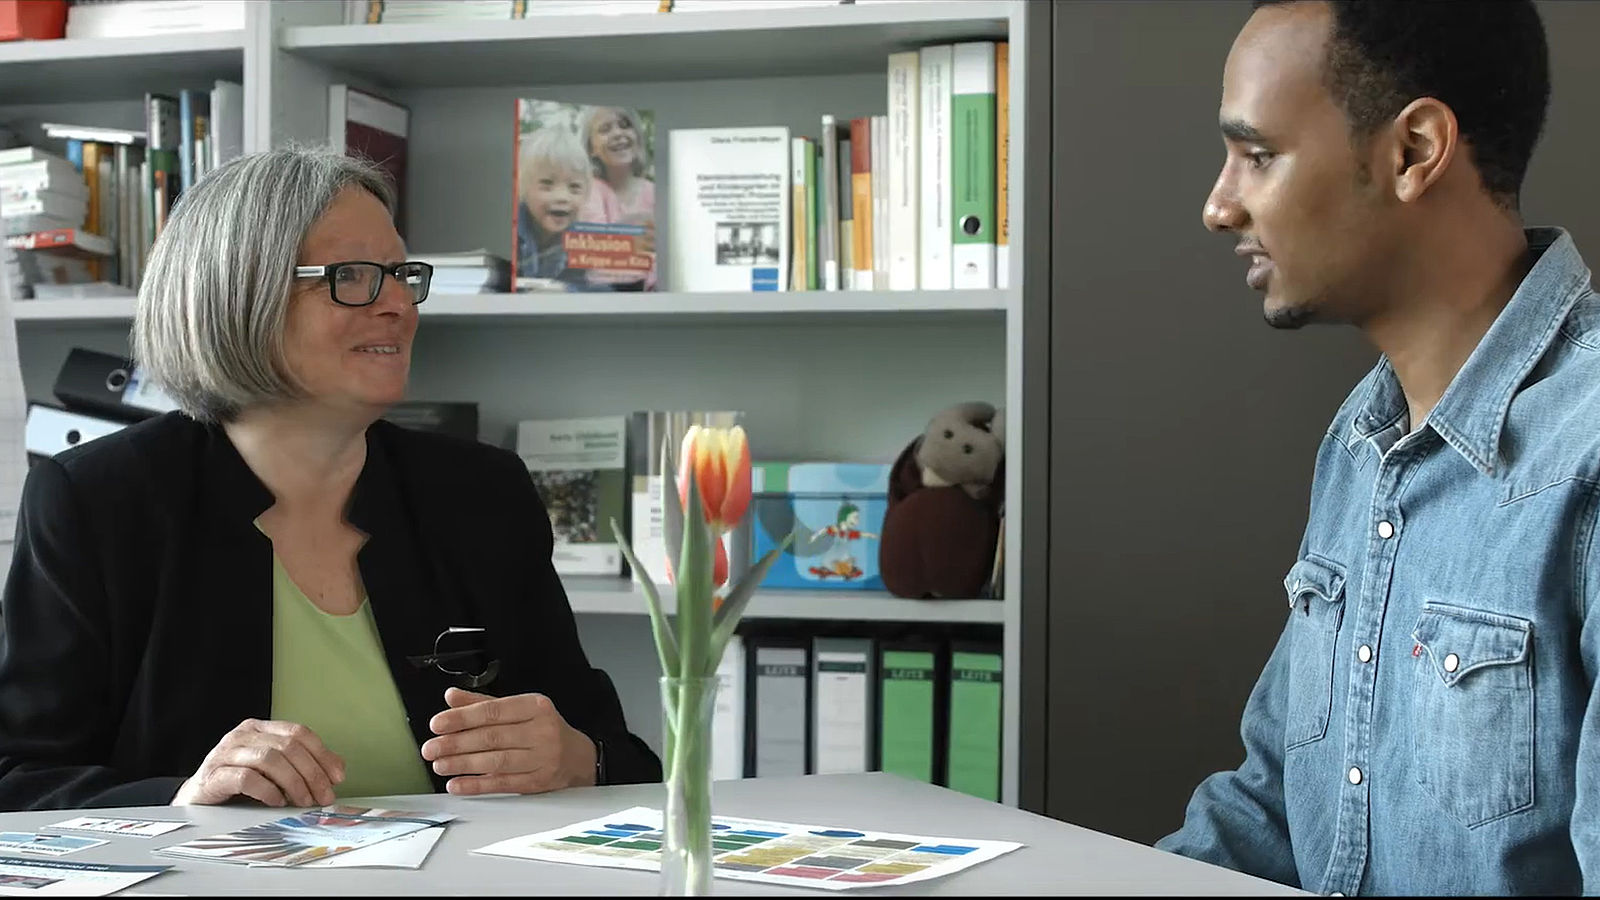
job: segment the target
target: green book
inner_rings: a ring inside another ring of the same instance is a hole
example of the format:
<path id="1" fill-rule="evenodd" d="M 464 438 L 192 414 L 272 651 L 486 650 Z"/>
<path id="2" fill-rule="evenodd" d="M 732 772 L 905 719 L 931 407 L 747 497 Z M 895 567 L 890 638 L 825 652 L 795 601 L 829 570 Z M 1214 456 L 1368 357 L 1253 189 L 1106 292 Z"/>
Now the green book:
<path id="1" fill-rule="evenodd" d="M 1002 658 L 999 652 L 952 649 L 950 671 L 947 776 L 947 787 L 998 803 L 1000 793 L 1002 698 Z"/>
<path id="2" fill-rule="evenodd" d="M 951 82 L 952 236 L 953 287 L 957 289 L 979 289 L 995 287 L 996 145 L 996 121 L 995 43 L 991 42 L 969 42 L 954 45 Z"/>
<path id="3" fill-rule="evenodd" d="M 933 651 L 884 649 L 880 659 L 881 709 L 879 751 L 882 771 L 929 783 L 934 781 L 936 657 Z"/>

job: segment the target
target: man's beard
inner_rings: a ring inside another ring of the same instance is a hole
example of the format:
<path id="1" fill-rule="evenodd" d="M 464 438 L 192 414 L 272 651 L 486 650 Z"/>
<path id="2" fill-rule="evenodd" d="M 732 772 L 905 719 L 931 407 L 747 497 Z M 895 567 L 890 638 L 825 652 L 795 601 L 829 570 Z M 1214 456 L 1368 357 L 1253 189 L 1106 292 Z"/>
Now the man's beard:
<path id="1" fill-rule="evenodd" d="M 1264 320 L 1271 328 L 1283 330 L 1293 330 L 1301 328 L 1315 320 L 1314 312 L 1309 306 L 1299 305 L 1292 305 L 1266 310 L 1263 315 Z"/>

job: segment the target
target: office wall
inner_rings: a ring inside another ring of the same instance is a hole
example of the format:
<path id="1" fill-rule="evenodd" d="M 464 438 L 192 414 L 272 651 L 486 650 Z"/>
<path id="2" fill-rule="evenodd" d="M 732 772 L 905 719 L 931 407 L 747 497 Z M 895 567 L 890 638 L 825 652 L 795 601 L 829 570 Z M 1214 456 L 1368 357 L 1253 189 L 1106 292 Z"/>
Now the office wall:
<path id="1" fill-rule="evenodd" d="M 1262 324 L 1259 296 L 1247 288 L 1230 239 L 1203 230 L 1200 209 L 1224 156 L 1216 125 L 1223 63 L 1235 34 L 1251 12 L 1244 0 L 1070 0 L 1054 5 L 1049 599 L 1044 810 L 1051 816 L 1148 843 L 1176 827 L 1197 781 L 1242 760 L 1238 716 L 1284 619 L 1282 577 L 1292 563 L 1305 520 L 1313 454 L 1327 421 L 1376 356 L 1353 330 L 1328 326 L 1280 333 Z M 1593 162 L 1600 127 L 1592 107 L 1600 88 L 1600 60 L 1587 36 L 1600 34 L 1600 3 L 1554 3 L 1543 6 L 1552 47 L 1554 95 L 1547 136 L 1527 183 L 1524 206 L 1530 221 L 1565 224 L 1592 260 L 1600 260 L 1600 213 Z"/>

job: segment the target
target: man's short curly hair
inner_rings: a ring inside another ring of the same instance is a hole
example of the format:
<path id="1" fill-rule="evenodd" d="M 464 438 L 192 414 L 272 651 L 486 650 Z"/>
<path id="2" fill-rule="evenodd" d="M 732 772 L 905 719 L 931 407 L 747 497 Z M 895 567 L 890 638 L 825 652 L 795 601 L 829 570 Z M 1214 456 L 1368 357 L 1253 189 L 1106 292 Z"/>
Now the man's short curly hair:
<path id="1" fill-rule="evenodd" d="M 1356 139 L 1366 139 L 1415 99 L 1429 96 L 1449 106 L 1458 120 L 1460 135 L 1481 177 L 1485 190 L 1504 206 L 1515 208 L 1528 165 L 1544 125 L 1550 90 L 1547 41 L 1543 26 L 1532 0 L 1316 0 L 1330 5 L 1333 19 L 1326 55 L 1325 83 L 1346 114 Z M 1254 9 L 1309 0 L 1254 0 Z"/>

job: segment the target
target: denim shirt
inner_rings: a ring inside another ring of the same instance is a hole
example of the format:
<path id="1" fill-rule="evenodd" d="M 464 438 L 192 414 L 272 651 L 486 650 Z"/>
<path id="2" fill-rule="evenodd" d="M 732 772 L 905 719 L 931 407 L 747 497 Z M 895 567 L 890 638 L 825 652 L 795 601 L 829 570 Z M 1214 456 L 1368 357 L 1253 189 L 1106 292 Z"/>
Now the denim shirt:
<path id="1" fill-rule="evenodd" d="M 1284 580 L 1286 624 L 1242 715 L 1243 764 L 1203 780 L 1188 805 L 1184 825 L 1156 847 L 1317 892 L 1332 894 L 1556 894 L 1600 891 L 1600 700 L 1594 690 L 1600 655 L 1600 616 L 1590 618 L 1600 587 L 1600 553 L 1595 537 L 1600 480 L 1600 300 L 1570 236 L 1560 229 L 1526 231 L 1538 260 L 1420 428 L 1409 432 L 1407 403 L 1388 360 L 1381 360 L 1342 404 L 1318 450 L 1307 529 Z"/>

